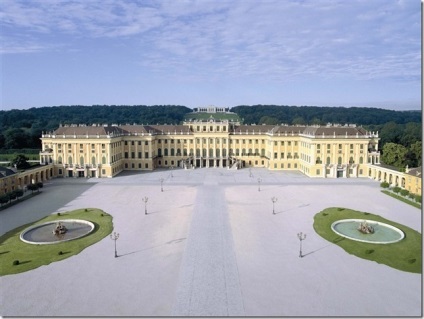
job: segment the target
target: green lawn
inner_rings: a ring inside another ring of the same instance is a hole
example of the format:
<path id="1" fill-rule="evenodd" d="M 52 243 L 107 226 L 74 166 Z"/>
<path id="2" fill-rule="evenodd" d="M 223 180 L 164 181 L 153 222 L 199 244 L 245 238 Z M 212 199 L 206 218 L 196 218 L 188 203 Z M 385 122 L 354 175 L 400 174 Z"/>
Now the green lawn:
<path id="1" fill-rule="evenodd" d="M 417 273 L 422 273 L 422 235 L 418 232 L 406 226 L 396 223 L 374 214 L 342 208 L 333 207 L 325 209 L 314 216 L 314 222 L 313 226 L 315 230 L 320 236 L 344 249 L 348 253 L 364 259 L 366 259 L 389 266 L 393 268 L 408 272 Z M 333 232 L 331 228 L 331 223 L 341 219 L 366 219 L 386 223 L 396 227 L 404 232 L 405 238 L 399 242 L 391 244 L 373 244 L 354 241 L 340 236 Z"/>
<path id="2" fill-rule="evenodd" d="M 421 209 L 421 203 L 419 203 L 411 199 L 403 197 L 403 196 L 396 194 L 388 190 L 382 190 L 381 192 L 385 194 L 401 201 L 415 207 L 419 209 Z"/>
<path id="3" fill-rule="evenodd" d="M 91 208 L 81 209 L 63 213 L 59 216 L 56 214 L 50 215 L 36 222 L 24 225 L 8 232 L 0 237 L 0 259 L 1 263 L 0 272 L 0 276 L 24 272 L 35 268 L 68 258 L 79 253 L 87 247 L 94 244 L 110 234 L 113 228 L 112 216 L 99 209 Z M 60 219 L 81 219 L 90 221 L 95 224 L 95 229 L 85 237 L 57 244 L 37 245 L 25 243 L 20 240 L 20 233 L 25 229 L 30 226 Z M 15 260 L 19 261 L 18 265 L 13 264 Z"/>

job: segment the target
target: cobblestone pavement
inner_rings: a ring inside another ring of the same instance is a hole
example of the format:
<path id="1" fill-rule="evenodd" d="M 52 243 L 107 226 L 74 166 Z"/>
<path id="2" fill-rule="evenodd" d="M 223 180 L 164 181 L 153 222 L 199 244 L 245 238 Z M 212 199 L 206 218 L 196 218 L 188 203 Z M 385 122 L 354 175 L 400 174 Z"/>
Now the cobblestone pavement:
<path id="1" fill-rule="evenodd" d="M 114 231 L 121 233 L 117 245 L 119 258 L 114 258 L 114 243 L 107 237 L 71 258 L 19 274 L 0 277 L 1 316 L 218 316 L 422 316 L 422 275 L 403 272 L 347 254 L 343 249 L 324 240 L 313 231 L 313 216 L 326 207 L 344 207 L 376 214 L 421 231 L 421 211 L 381 193 L 378 182 L 367 179 L 310 179 L 297 172 L 276 172 L 260 169 L 231 170 L 215 168 L 190 170 L 161 170 L 143 173 L 126 172 L 112 179 L 54 179 L 44 185 L 42 194 L 0 212 L 0 234 L 53 213 L 87 207 L 97 207 L 113 215 Z M 299 241 L 296 234 L 301 231 L 307 234 L 303 247 L 304 258 L 299 258 Z M 144 214 L 143 196 L 149 197 L 147 207 L 148 215 Z M 272 214 L 272 196 L 278 197 L 275 206 L 276 215 Z M 159 187 L 163 177 L 163 193 Z"/>

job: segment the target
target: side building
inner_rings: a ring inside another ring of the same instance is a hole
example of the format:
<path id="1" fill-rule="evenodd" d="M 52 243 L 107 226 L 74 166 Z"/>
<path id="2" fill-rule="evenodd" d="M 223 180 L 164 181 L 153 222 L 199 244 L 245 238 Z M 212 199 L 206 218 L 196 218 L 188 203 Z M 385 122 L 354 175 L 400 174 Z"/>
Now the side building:
<path id="1" fill-rule="evenodd" d="M 334 178 L 341 177 L 347 178 L 368 176 L 368 164 L 380 164 L 380 155 L 378 148 L 378 132 L 370 132 L 354 125 L 300 126 L 276 125 L 240 125 L 240 123 L 210 119 L 186 122 L 181 125 L 74 125 L 62 126 L 53 132 L 43 132 L 41 139 L 42 143 L 42 150 L 40 154 L 40 163 L 53 165 L 55 176 L 68 177 L 112 177 L 125 170 L 153 170 L 157 168 L 178 167 L 184 168 L 221 167 L 232 169 L 247 167 L 262 167 L 272 170 L 297 170 L 310 177 Z"/>

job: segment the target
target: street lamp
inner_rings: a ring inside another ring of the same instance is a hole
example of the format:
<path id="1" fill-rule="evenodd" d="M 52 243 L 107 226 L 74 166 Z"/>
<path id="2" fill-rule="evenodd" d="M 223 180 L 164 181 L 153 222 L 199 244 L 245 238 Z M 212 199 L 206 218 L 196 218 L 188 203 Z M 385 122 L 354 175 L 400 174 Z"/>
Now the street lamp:
<path id="1" fill-rule="evenodd" d="M 160 179 L 161 185 L 161 192 L 163 192 L 163 183 L 164 179 L 162 178 Z"/>
<path id="2" fill-rule="evenodd" d="M 276 201 L 277 203 L 278 198 L 274 197 L 272 197 L 271 200 L 273 204 L 273 214 L 275 214 L 274 205 Z"/>
<path id="3" fill-rule="evenodd" d="M 145 215 L 147 215 L 147 206 L 148 198 L 146 195 L 143 199 L 142 197 L 142 201 L 144 202 L 145 206 Z"/>
<path id="4" fill-rule="evenodd" d="M 298 237 L 300 241 L 300 250 L 299 257 L 303 257 L 302 252 L 302 241 L 306 239 L 306 234 L 304 234 L 301 232 L 297 234 Z"/>
<path id="5" fill-rule="evenodd" d="M 118 257 L 117 252 L 116 245 L 116 241 L 117 241 L 119 237 L 119 233 L 114 232 L 113 235 L 111 233 L 110 237 L 113 241 L 114 239 L 115 245 L 115 258 Z"/>
<path id="6" fill-rule="evenodd" d="M 257 179 L 258 183 L 258 191 L 260 191 L 260 188 L 261 178 L 259 178 Z"/>

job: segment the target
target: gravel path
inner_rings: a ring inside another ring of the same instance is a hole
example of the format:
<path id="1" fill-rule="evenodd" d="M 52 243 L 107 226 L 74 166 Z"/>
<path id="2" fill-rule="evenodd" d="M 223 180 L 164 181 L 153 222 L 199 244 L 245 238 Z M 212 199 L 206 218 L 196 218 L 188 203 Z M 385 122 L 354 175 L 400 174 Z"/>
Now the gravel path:
<path id="1" fill-rule="evenodd" d="M 243 316 L 244 312 L 237 267 L 230 224 L 228 218 L 226 203 L 222 200 L 225 198 L 223 190 L 218 185 L 217 181 L 210 177 L 205 180 L 205 185 L 199 187 L 186 248 L 180 275 L 180 280 L 176 303 L 172 312 L 172 316 Z"/>

